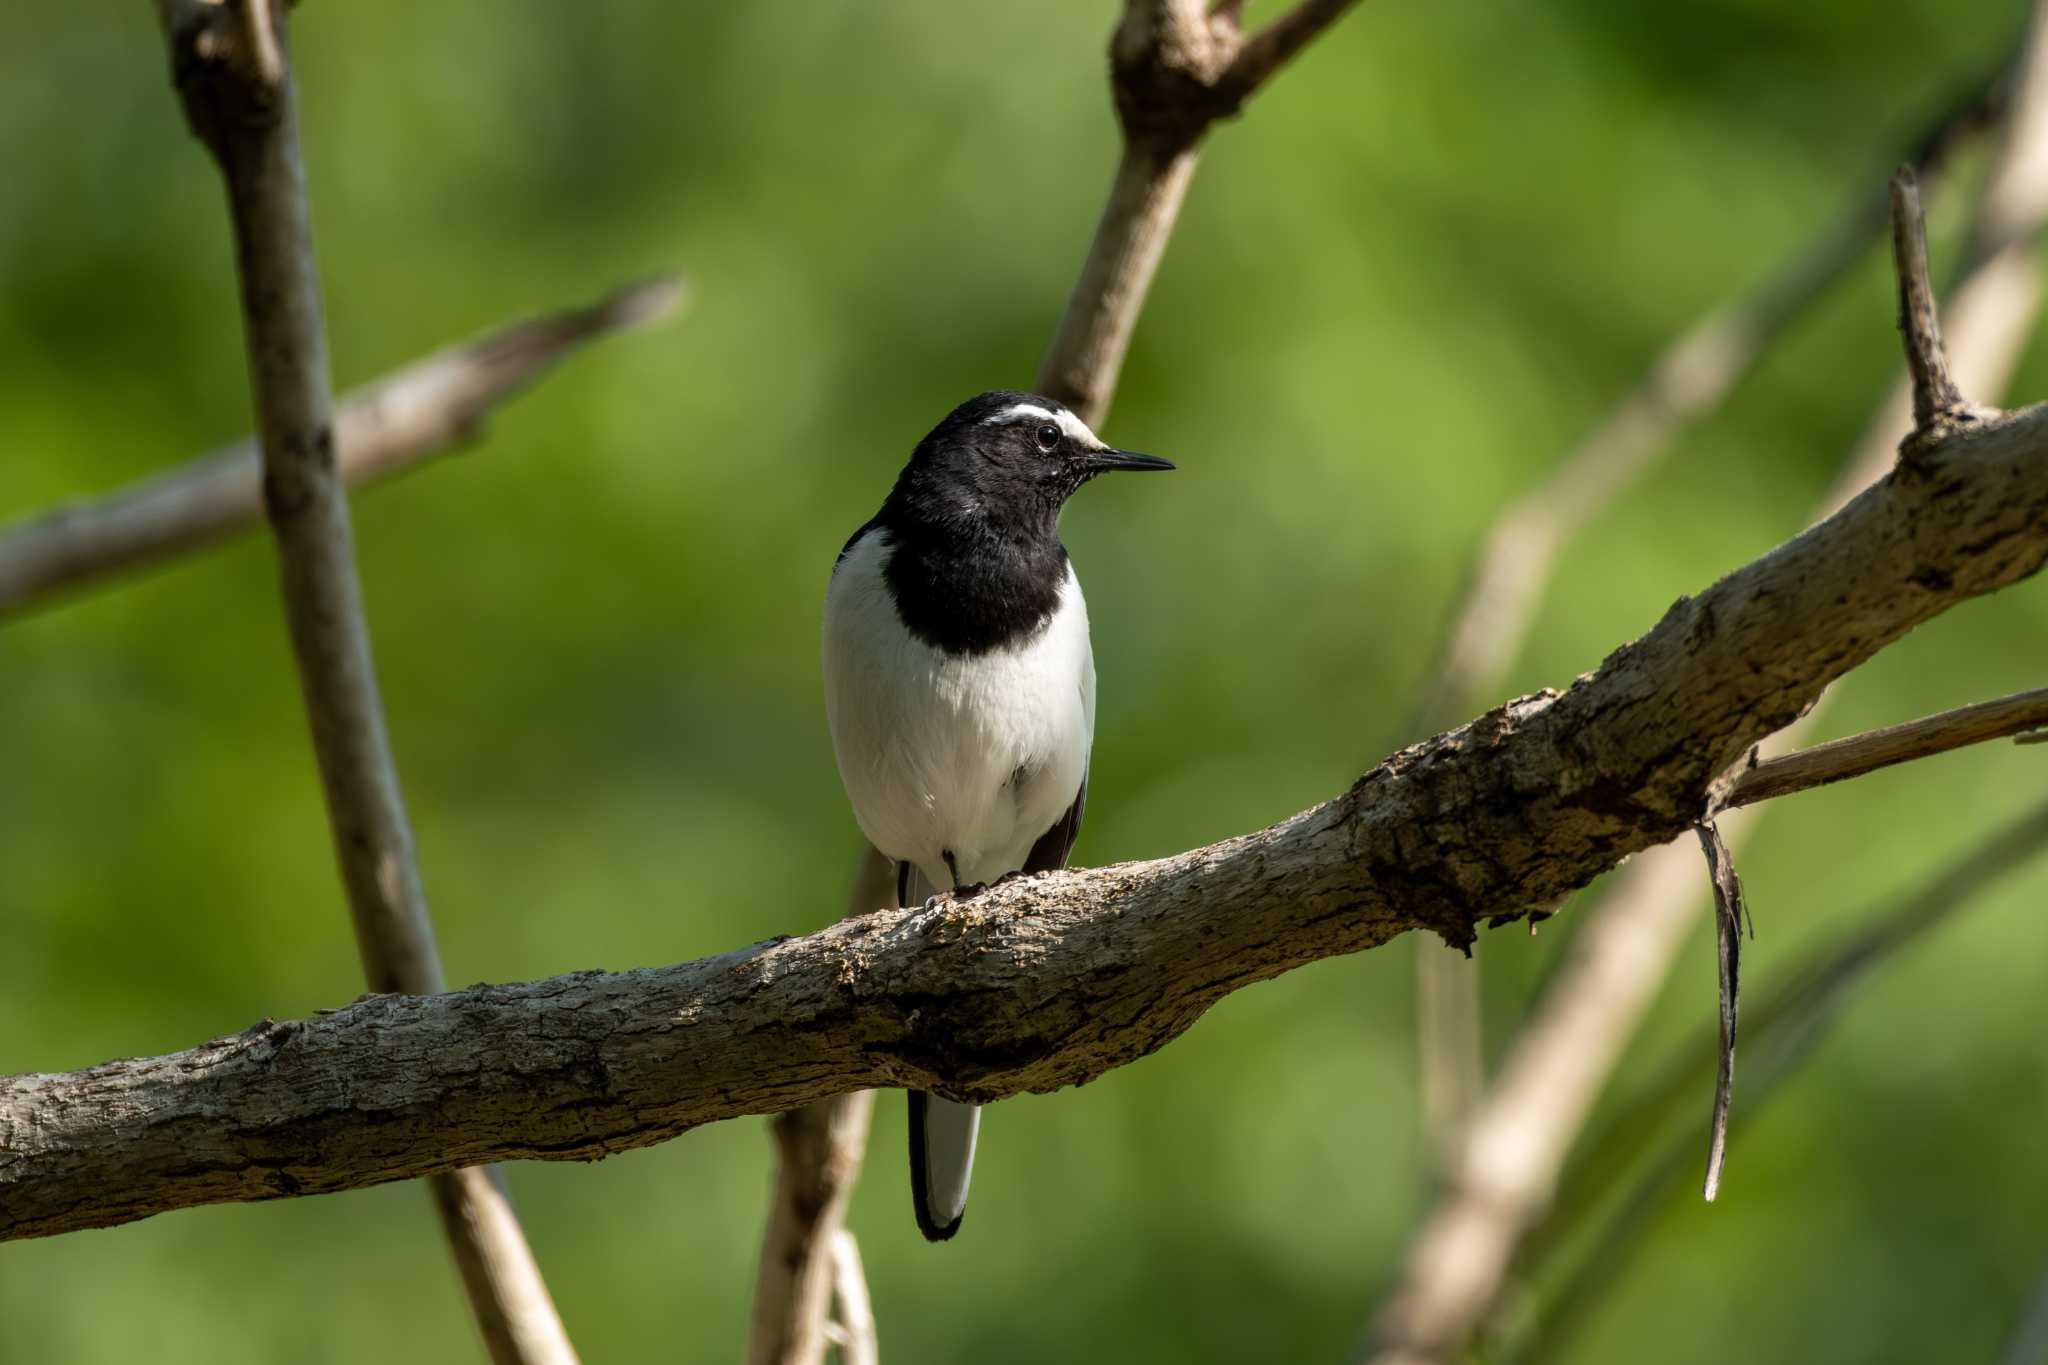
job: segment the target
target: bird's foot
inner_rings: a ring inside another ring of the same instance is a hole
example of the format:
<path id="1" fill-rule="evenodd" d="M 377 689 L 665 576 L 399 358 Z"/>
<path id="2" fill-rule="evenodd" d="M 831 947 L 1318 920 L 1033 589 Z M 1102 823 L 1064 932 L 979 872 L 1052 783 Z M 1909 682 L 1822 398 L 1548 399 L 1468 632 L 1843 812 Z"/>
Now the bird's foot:
<path id="1" fill-rule="evenodd" d="M 989 882 L 976 882 L 948 890 L 939 891 L 927 902 L 928 906 L 937 906 L 967 901 L 977 897 L 988 888 Z"/>

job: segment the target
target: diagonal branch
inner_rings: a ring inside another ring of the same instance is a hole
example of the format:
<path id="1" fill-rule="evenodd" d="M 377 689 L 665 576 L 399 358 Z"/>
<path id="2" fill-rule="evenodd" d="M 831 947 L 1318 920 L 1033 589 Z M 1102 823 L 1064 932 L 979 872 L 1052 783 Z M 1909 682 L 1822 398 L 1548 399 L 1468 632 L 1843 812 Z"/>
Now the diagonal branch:
<path id="1" fill-rule="evenodd" d="M 279 554 L 285 612 L 365 976 L 373 989 L 428 995 L 445 987 L 379 696 L 354 560 L 345 491 L 336 467 L 326 341 L 282 7 L 271 0 L 237 0 L 228 5 L 160 0 L 174 77 L 193 133 L 209 148 L 224 177 L 234 234 L 245 337 L 261 442 L 263 504 Z M 500 1365 L 574 1365 L 575 1356 L 503 1190 L 489 1170 L 456 1170 L 450 1162 L 435 1183 L 436 1202 L 486 1343 Z"/>
<path id="2" fill-rule="evenodd" d="M 1749 746 L 1803 712 L 1829 683 L 1948 606 L 2030 576 L 2048 559 L 2048 405 L 1962 426 L 1823 522 L 1689 598 L 1563 693 L 1534 694 L 1390 757 L 1343 794 L 1264 830 L 1161 860 L 1013 880 L 966 901 L 871 913 L 821 931 L 678 966 L 624 973 L 586 973 L 432 997 L 380 995 L 314 1020 L 272 1024 L 177 1055 L 0 1082 L 0 1239 L 107 1225 L 190 1204 L 339 1190 L 505 1158 L 588 1159 L 662 1140 L 708 1121 L 790 1109 L 858 1087 L 916 1088 L 981 1102 L 1083 1082 L 1162 1047 L 1230 991 L 1424 926 L 1454 941 L 1551 904 L 1636 851 L 1669 841 L 1704 816 L 1711 780 Z"/>
<path id="3" fill-rule="evenodd" d="M 2017 736 L 2048 724 L 2048 689 L 2036 689 L 1806 748 L 1796 752 L 1738 767 L 1717 782 L 1713 803 L 1715 810 L 1731 809 L 1863 775 L 1879 769 L 1990 740 Z"/>
<path id="4" fill-rule="evenodd" d="M 334 413 L 335 460 L 342 481 L 352 487 L 389 476 L 476 437 L 488 412 L 544 375 L 554 364 L 593 339 L 655 322 L 673 313 L 682 298 L 681 282 L 670 276 L 630 285 L 593 304 L 512 323 L 476 339 L 440 350 L 341 398 Z M 139 570 L 229 537 L 257 523 L 262 517 L 260 454 L 255 439 L 246 439 L 106 495 L 62 506 L 0 531 L 0 618 L 37 609 L 62 595 L 117 574 Z"/>
<path id="5" fill-rule="evenodd" d="M 1130 0 L 1110 43 L 1111 81 L 1125 141 L 1111 189 L 1084 264 L 1035 381 L 1038 391 L 1066 403 L 1093 426 L 1107 413 L 1125 353 L 1195 169 L 1200 142 L 1214 121 L 1233 116 L 1252 95 L 1356 0 L 1304 0 L 1256 35 L 1245 37 L 1235 5 L 1205 15 L 1198 0 Z"/>

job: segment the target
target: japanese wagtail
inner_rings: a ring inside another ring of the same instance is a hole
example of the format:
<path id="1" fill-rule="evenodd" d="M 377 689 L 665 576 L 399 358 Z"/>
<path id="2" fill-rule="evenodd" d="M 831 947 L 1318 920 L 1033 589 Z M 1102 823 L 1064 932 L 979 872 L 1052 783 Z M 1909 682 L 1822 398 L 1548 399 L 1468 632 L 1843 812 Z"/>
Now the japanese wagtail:
<path id="1" fill-rule="evenodd" d="M 913 907 L 942 891 L 965 897 L 1004 876 L 1063 868 L 1076 839 L 1085 803 L 1095 704 L 1095 678 L 1085 601 L 1057 528 L 1064 502 L 1089 479 L 1111 470 L 1171 470 L 1165 459 L 1111 448 L 1061 403 L 1027 393 L 994 390 L 959 405 L 919 442 L 881 508 L 845 545 L 832 572 L 823 613 L 823 666 L 828 718 L 841 778 L 866 839 L 896 864 L 900 904 Z M 965 1214 L 980 1108 L 913 1091 L 909 1096 L 911 1177 L 917 1226 L 933 1242 L 952 1237 Z"/>

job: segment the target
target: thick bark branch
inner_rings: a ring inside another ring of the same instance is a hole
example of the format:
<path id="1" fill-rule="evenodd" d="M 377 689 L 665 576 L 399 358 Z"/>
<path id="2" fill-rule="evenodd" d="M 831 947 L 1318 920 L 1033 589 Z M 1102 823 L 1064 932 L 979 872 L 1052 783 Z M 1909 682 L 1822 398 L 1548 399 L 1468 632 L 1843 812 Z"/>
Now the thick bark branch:
<path id="1" fill-rule="evenodd" d="M 174 77 L 192 130 L 218 162 L 227 190 L 262 463 L 262 501 L 279 550 L 285 612 L 361 959 L 371 989 L 428 995 L 445 987 L 379 696 L 355 565 L 345 491 L 337 472 L 326 340 L 282 7 L 271 0 L 235 0 L 227 5 L 160 0 Z M 502 1187 L 490 1172 L 458 1171 L 437 1167 L 436 1202 L 485 1341 L 498 1365 L 575 1365 L 576 1358 Z"/>
<path id="2" fill-rule="evenodd" d="M 968 900 L 857 917 L 822 931 L 669 968 L 575 975 L 432 997 L 378 996 L 314 1020 L 266 1025 L 182 1054 L 0 1084 L 0 1238 L 116 1223 L 187 1204 L 337 1190 L 506 1158 L 591 1159 L 724 1118 L 781 1111 L 859 1087 L 922 1088 L 977 1102 L 1080 1083 L 1162 1047 L 1229 991 L 1423 927 L 1456 941 L 1554 902 L 1634 852 L 1672 839 L 1702 816 L 1712 778 L 1752 744 L 1801 713 L 1827 684 L 1944 608 L 2033 574 L 2048 557 L 2048 408 L 2039 407 L 1963 427 L 1808 531 L 1687 599 L 1566 692 L 1528 696 L 1388 759 L 1342 795 L 1265 830 L 1162 860 L 1015 880 Z"/>
<path id="3" fill-rule="evenodd" d="M 350 488 L 389 476 L 476 437 L 487 414 L 588 341 L 671 315 L 682 297 L 679 280 L 658 279 L 625 287 L 594 304 L 509 324 L 475 340 L 440 350 L 343 397 L 335 410 L 334 443 L 338 475 Z M 258 523 L 262 518 L 261 463 L 256 440 L 246 439 L 107 495 L 61 506 L 0 531 L 0 618 L 37 609 L 76 589 L 121 573 L 139 570 L 232 536 Z"/>

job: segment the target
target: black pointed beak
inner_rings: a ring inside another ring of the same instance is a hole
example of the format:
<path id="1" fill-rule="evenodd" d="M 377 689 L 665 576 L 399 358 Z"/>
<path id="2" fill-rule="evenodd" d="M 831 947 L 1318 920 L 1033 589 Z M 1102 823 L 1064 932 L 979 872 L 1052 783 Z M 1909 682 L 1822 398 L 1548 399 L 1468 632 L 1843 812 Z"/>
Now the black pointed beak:
<path id="1" fill-rule="evenodd" d="M 1084 458 L 1084 466 L 1091 475 L 1112 470 L 1172 470 L 1177 467 L 1168 460 L 1151 455 L 1105 447 L 1088 453 Z"/>

